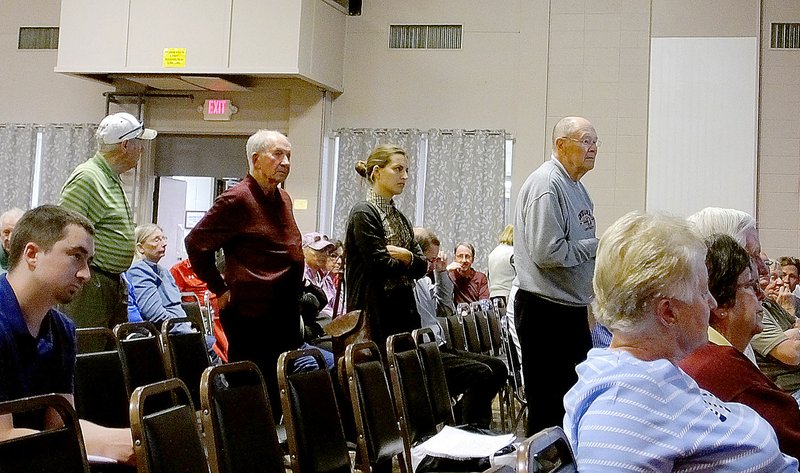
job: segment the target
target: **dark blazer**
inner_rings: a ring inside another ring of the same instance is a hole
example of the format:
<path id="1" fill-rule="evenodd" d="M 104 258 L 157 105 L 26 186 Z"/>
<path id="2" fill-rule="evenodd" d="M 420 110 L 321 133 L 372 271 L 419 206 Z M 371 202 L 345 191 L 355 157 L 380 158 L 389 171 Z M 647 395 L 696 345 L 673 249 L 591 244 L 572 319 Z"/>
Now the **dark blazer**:
<path id="1" fill-rule="evenodd" d="M 353 206 L 349 214 L 345 240 L 345 280 L 347 291 L 347 310 L 366 309 L 369 317 L 373 339 L 383 351 L 385 347 L 385 339 L 392 334 L 410 331 L 421 326 L 413 291 L 413 281 L 424 276 L 427 270 L 427 261 L 418 245 L 414 242 L 409 249 L 413 254 L 412 262 L 409 266 L 391 257 L 386 249 L 386 236 L 380 213 L 375 206 L 365 201 L 361 201 Z M 411 223 L 403 216 L 404 223 L 413 235 Z"/>

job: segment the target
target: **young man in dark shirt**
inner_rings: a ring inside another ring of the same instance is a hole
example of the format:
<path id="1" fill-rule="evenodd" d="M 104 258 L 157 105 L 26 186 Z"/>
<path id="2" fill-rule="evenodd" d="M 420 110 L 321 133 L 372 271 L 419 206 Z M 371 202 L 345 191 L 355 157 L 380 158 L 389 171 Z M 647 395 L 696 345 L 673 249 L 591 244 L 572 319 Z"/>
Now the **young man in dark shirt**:
<path id="1" fill-rule="evenodd" d="M 46 205 L 27 211 L 19 221 L 12 236 L 9 253 L 9 273 L 0 277 L 0 388 L 0 402 L 53 392 L 61 394 L 74 405 L 73 392 L 73 380 L 76 352 L 76 331 L 74 323 L 54 307 L 58 304 L 68 303 L 76 296 L 90 276 L 89 263 L 94 253 L 93 226 L 84 216 L 57 206 Z M 81 419 L 80 424 L 88 454 L 108 457 L 122 463 L 134 464 L 134 457 L 130 429 L 103 427 Z M 44 419 L 17 419 L 8 414 L 0 417 L 0 439 L 8 439 L 28 434 L 35 430 L 54 426 L 55 416 L 46 414 Z"/>

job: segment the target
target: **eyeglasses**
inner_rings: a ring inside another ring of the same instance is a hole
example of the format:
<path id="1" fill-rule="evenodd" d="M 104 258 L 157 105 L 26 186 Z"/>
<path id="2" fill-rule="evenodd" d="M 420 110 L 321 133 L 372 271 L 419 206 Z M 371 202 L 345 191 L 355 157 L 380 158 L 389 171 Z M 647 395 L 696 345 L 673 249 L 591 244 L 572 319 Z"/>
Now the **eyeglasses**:
<path id="1" fill-rule="evenodd" d="M 590 148 L 593 144 L 598 149 L 601 145 L 601 141 L 598 139 L 591 139 L 587 138 L 581 139 L 577 139 L 568 137 L 564 137 L 567 139 L 576 142 L 580 144 L 586 148 Z"/>
<path id="2" fill-rule="evenodd" d="M 166 236 L 159 236 L 152 239 L 152 242 L 156 244 L 159 244 L 163 242 L 167 242 L 168 241 L 168 237 Z"/>

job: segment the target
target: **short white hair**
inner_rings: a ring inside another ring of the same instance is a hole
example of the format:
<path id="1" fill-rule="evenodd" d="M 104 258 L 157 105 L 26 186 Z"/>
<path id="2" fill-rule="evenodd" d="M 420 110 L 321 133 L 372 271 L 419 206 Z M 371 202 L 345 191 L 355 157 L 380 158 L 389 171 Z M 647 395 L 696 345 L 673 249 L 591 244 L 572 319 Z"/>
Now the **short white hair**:
<path id="1" fill-rule="evenodd" d="M 693 224 L 696 230 L 703 238 L 707 238 L 715 234 L 723 234 L 728 235 L 736 240 L 742 247 L 746 247 L 746 241 L 747 233 L 751 230 L 756 230 L 756 221 L 752 216 L 745 212 L 730 208 L 707 207 L 689 216 L 687 220 Z"/>
<path id="2" fill-rule="evenodd" d="M 249 169 L 252 173 L 253 169 L 253 165 L 252 156 L 257 153 L 269 148 L 282 138 L 286 140 L 286 136 L 278 131 L 262 129 L 250 136 L 247 142 L 246 147 L 247 158 Z"/>

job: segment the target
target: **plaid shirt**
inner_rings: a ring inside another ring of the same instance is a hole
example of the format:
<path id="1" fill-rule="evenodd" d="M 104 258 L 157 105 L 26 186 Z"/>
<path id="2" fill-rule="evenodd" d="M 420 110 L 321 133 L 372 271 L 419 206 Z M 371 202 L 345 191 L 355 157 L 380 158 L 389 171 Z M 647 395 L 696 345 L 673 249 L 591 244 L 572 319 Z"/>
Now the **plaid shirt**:
<path id="1" fill-rule="evenodd" d="M 407 249 L 412 252 L 415 244 L 413 236 L 401 213 L 396 207 L 392 199 L 387 199 L 374 193 L 374 191 L 370 188 L 367 193 L 366 200 L 377 208 L 381 218 L 386 237 L 386 244 L 393 245 Z M 384 290 L 391 290 L 401 287 L 413 287 L 414 280 L 404 275 L 385 280 Z"/>
<path id="2" fill-rule="evenodd" d="M 393 200 L 378 195 L 370 188 L 367 193 L 366 200 L 377 208 L 381 216 L 383 225 L 386 235 L 386 244 L 402 247 L 411 250 L 412 250 L 414 242 L 413 235 L 406 224 L 401 213 L 395 206 Z"/>

